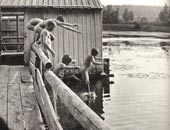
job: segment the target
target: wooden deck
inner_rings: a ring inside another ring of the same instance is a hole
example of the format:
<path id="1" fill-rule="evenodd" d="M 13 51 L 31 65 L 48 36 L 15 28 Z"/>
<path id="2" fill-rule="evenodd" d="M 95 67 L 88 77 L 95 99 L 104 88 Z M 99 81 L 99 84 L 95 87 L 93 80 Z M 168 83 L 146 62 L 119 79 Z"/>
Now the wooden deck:
<path id="1" fill-rule="evenodd" d="M 45 130 L 41 115 L 35 95 L 31 76 L 29 73 L 28 68 L 27 68 L 23 66 L 0 66 L 0 117 L 1 117 L 7 122 L 10 129 L 13 130 Z"/>

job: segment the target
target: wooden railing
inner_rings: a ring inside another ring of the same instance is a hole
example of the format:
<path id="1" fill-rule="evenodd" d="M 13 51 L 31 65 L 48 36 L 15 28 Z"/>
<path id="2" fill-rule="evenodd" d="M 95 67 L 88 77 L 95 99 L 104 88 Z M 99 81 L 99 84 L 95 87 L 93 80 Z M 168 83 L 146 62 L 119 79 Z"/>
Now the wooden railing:
<path id="1" fill-rule="evenodd" d="M 41 109 L 50 130 L 63 130 L 62 126 L 61 126 L 57 117 L 55 98 L 56 94 L 69 111 L 85 130 L 110 130 L 110 129 L 104 121 L 94 112 L 65 84 L 49 69 L 53 67 L 51 62 L 45 55 L 38 45 L 33 45 L 30 54 L 30 70 L 32 74 L 34 80 L 34 84 L 36 96 Z M 50 85 L 52 92 L 53 99 L 52 97 L 50 101 L 50 97 L 47 91 L 47 90 Z"/>

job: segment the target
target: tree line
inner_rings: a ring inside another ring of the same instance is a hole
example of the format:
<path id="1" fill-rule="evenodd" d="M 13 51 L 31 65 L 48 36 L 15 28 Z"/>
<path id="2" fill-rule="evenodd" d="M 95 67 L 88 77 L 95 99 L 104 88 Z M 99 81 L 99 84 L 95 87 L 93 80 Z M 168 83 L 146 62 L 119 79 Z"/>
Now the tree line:
<path id="1" fill-rule="evenodd" d="M 119 10 L 120 10 L 121 6 L 120 7 L 116 7 L 112 5 L 108 5 L 104 7 L 103 12 L 103 23 L 105 24 L 109 24 L 126 23 L 133 23 L 137 22 L 142 23 L 148 23 L 149 21 L 147 17 L 147 16 L 142 17 L 139 19 L 135 19 L 134 12 L 128 8 L 125 8 L 122 15 Z M 156 19 L 155 17 L 155 22 L 158 23 L 169 24 L 170 26 L 170 7 L 166 6 L 168 5 L 166 3 L 165 5 L 160 12 L 157 17 Z"/>
<path id="2" fill-rule="evenodd" d="M 160 21 L 165 24 L 170 25 L 170 7 L 166 6 L 168 5 L 166 3 L 165 5 L 161 11 L 160 10 L 159 17 Z"/>
<path id="3" fill-rule="evenodd" d="M 116 24 L 120 22 L 129 22 L 134 20 L 134 16 L 133 11 L 129 11 L 127 8 L 125 9 L 123 14 L 122 17 L 123 18 L 120 18 L 119 11 L 119 7 L 115 8 L 115 7 L 111 5 L 106 5 L 108 6 L 104 7 L 103 12 L 103 23 L 106 24 L 114 24 L 114 23 Z"/>

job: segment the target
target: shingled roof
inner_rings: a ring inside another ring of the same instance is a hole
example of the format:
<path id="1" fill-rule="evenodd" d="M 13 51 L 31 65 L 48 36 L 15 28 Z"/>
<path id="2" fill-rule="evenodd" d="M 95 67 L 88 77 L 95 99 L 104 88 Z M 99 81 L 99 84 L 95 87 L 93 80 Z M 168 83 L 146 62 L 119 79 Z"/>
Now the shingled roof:
<path id="1" fill-rule="evenodd" d="M 20 7 L 37 8 L 44 8 L 48 7 L 55 8 L 99 8 L 99 9 L 103 7 L 100 1 L 101 0 L 0 0 L 0 7 L 9 7 L 16 8 Z"/>

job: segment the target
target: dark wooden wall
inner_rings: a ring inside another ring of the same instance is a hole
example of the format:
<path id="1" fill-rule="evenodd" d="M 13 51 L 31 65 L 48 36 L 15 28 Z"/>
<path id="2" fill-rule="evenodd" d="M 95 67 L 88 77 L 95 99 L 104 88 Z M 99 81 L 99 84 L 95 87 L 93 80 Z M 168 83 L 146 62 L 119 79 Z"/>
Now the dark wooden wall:
<path id="1" fill-rule="evenodd" d="M 25 26 L 29 20 L 36 17 L 44 19 L 49 18 L 55 18 L 59 15 L 63 15 L 66 21 L 66 22 L 73 23 L 78 23 L 79 25 L 79 29 L 82 33 L 83 34 L 79 34 L 69 31 L 57 26 L 57 27 L 54 32 L 53 32 L 56 37 L 56 38 L 53 45 L 53 49 L 55 50 L 56 54 L 55 59 L 54 57 L 53 63 L 56 64 L 61 61 L 63 55 L 65 54 L 69 54 L 76 60 L 79 65 L 83 65 L 82 64 L 85 58 L 89 53 L 90 55 L 91 48 L 95 47 L 98 48 L 102 53 L 102 25 L 101 14 L 101 10 L 97 10 L 93 9 L 92 10 L 88 9 L 60 9 L 27 9 L 25 12 Z M 33 41 L 33 32 L 26 29 L 26 25 L 25 28 L 25 32 L 27 37 L 25 39 L 25 52 L 29 51 L 27 46 Z M 28 54 L 24 57 L 27 58 Z"/>

